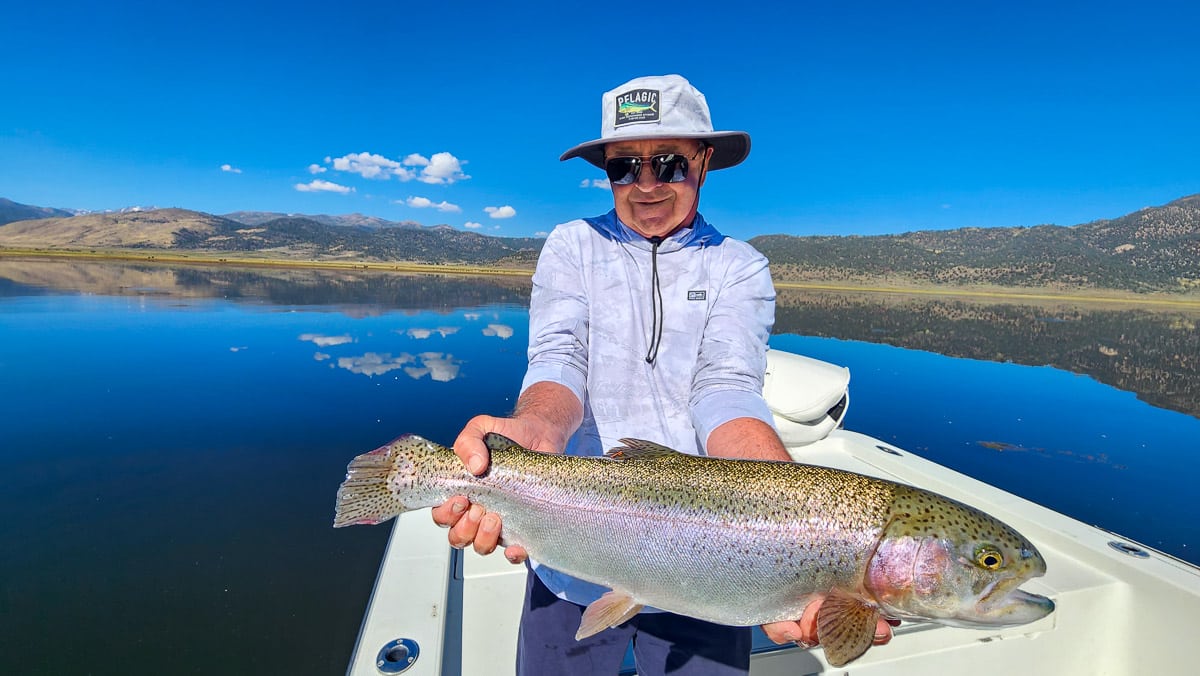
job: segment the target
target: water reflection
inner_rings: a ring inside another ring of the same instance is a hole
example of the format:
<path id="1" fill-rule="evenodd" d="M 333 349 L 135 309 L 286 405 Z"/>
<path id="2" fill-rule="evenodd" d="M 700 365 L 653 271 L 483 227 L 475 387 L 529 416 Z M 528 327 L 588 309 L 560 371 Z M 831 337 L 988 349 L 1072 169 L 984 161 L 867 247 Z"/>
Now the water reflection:
<path id="1" fill-rule="evenodd" d="M 1195 329 L 1200 320 L 1200 309 L 1150 309 L 1063 302 L 1026 304 L 884 294 L 860 294 L 783 290 L 778 296 L 775 332 L 873 342 L 979 360 L 1051 367 L 1089 376 L 1101 382 L 1134 393 L 1150 404 L 1200 417 L 1200 334 Z"/>
<path id="2" fill-rule="evenodd" d="M 1138 396 L 1152 405 L 1200 417 L 1200 309 L 1155 309 L 1067 302 L 1002 302 L 956 298 L 781 289 L 778 296 L 775 332 L 873 342 L 979 360 L 1050 366 L 1085 375 Z M 527 307 L 530 285 L 528 278 L 404 274 L 379 271 L 348 272 L 295 269 L 251 269 L 0 259 L 1 295 L 27 291 L 30 286 L 103 295 L 195 297 L 216 297 L 248 302 L 329 307 L 353 317 L 372 316 L 392 309 L 449 311 L 495 304 Z M 344 369 L 375 376 L 410 364 L 404 358 L 378 350 L 346 358 Z M 457 374 L 459 365 L 444 356 L 411 361 L 413 372 L 439 379 Z M 448 338 L 463 326 L 440 325 L 405 329 L 405 335 L 412 339 Z M 352 341 L 349 335 L 302 334 L 301 338 L 324 348 Z M 481 329 L 484 336 L 508 339 L 515 333 L 510 325 L 490 323 Z M 464 323 L 482 320 L 480 312 L 466 311 L 459 315 Z"/>
<path id="3" fill-rule="evenodd" d="M 7 673 L 56 674 L 71 670 L 57 639 L 65 625 L 89 636 L 89 668 L 98 673 L 151 673 L 144 665 L 187 664 L 196 673 L 275 673 L 281 645 L 305 645 L 305 659 L 290 665 L 292 674 L 335 674 L 345 667 L 384 547 L 387 529 L 330 529 L 332 498 L 349 458 L 409 431 L 449 444 L 471 415 L 510 413 L 525 366 L 528 281 L 408 276 L 384 273 L 178 269 L 148 266 L 0 261 L 0 383 L 0 473 L 9 478 L 0 505 L 0 542 L 21 544 L 0 549 L 0 654 Z M 1200 420 L 1147 405 L 1130 395 L 1059 369 L 1126 375 L 1145 397 L 1179 402 L 1194 384 L 1194 314 L 1068 305 L 1006 305 L 939 299 L 784 292 L 772 345 L 852 366 L 854 399 L 849 426 L 1058 510 L 1196 562 L 1200 529 L 1189 515 L 1198 470 L 1190 455 Z M 1021 361 L 1061 368 L 1028 368 L 995 362 Z"/>
<path id="4" fill-rule="evenodd" d="M 0 280 L 10 281 L 10 285 L 0 284 L 0 296 L 27 293 L 32 289 L 43 288 L 99 295 L 132 296 L 210 297 L 285 305 L 331 306 L 351 316 L 369 316 L 388 309 L 435 310 L 492 305 L 527 305 L 530 286 L 528 277 L 474 277 L 459 275 L 397 273 L 382 271 L 331 271 L 325 270 L 188 266 L 27 260 L 3 258 L 0 262 Z"/>

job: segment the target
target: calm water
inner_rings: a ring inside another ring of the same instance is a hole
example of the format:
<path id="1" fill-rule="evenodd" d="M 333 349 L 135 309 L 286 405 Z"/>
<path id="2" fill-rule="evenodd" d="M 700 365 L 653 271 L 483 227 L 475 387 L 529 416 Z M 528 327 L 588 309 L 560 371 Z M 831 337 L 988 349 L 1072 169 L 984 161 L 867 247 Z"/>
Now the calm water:
<path id="1" fill-rule="evenodd" d="M 348 660 L 388 533 L 386 528 L 331 529 L 333 496 L 351 457 L 410 430 L 447 443 L 476 412 L 506 413 L 524 368 L 527 281 L 191 269 L 114 265 L 0 261 L 0 470 L 7 483 L 0 499 L 0 671 L 7 673 L 313 673 L 341 673 Z M 1196 563 L 1200 529 L 1188 510 L 1200 473 L 1193 459 L 1200 423 L 1189 402 L 1195 364 L 1167 353 L 1186 353 L 1196 317 L 1118 309 L 992 307 L 985 311 L 948 301 L 813 296 L 782 298 L 774 345 L 851 367 L 850 428 L 877 436 L 991 483 Z M 953 333 L 940 321 L 956 313 L 968 339 L 904 350 L 919 336 Z M 1033 334 L 1014 327 L 1013 317 L 1032 317 L 1051 354 L 1027 357 Z M 1143 389 L 1136 394 L 1099 382 L 1146 370 L 1154 376 L 1127 381 Z M 960 355 L 981 349 L 1002 362 L 944 356 L 929 349 Z M 1129 360 L 1139 352 L 1154 352 L 1149 363 Z M 1074 359 L 1062 347 L 1087 343 Z M 1092 364 L 1095 351 L 1113 359 Z M 993 327 L 979 332 L 980 315 Z"/>

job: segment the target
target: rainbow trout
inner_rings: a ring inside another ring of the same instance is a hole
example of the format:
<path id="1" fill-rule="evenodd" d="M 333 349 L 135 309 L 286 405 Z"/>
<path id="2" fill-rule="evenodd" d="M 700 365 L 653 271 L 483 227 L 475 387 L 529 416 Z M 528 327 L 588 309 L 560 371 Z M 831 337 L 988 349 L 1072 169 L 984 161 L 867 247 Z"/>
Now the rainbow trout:
<path id="1" fill-rule="evenodd" d="M 352 460 L 337 497 L 334 527 L 382 522 L 406 511 L 433 506 L 459 494 L 502 516 L 504 543 L 522 545 L 538 562 L 613 589 L 586 609 L 576 639 L 619 625 L 647 606 L 726 625 L 748 626 L 799 618 L 806 605 L 819 598 L 818 636 L 829 663 L 839 667 L 861 656 L 871 646 L 878 617 L 921 620 L 962 627 L 1011 626 L 1043 618 L 1055 608 L 1052 600 L 1017 589 L 1025 580 L 1045 574 L 1046 563 L 1031 543 L 1010 527 L 975 508 L 918 488 L 831 468 L 784 462 L 721 459 L 686 455 L 650 442 L 628 439 L 602 457 L 575 457 L 529 451 L 501 435 L 485 437 L 492 461 L 483 477 L 471 476 L 451 449 L 410 434 Z"/>

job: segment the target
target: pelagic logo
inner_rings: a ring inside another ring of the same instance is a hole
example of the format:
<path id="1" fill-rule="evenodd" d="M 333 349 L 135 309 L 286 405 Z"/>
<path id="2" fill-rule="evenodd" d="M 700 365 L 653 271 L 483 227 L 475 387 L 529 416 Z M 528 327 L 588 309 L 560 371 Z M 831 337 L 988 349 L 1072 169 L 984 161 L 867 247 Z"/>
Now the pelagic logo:
<path id="1" fill-rule="evenodd" d="M 618 127 L 627 124 L 635 123 L 656 122 L 660 119 L 659 103 L 660 99 L 660 91 L 651 89 L 637 89 L 616 96 L 616 117 L 614 126 Z"/>
<path id="2" fill-rule="evenodd" d="M 686 298 L 690 301 L 702 301 L 706 299 L 706 290 L 689 290 Z"/>

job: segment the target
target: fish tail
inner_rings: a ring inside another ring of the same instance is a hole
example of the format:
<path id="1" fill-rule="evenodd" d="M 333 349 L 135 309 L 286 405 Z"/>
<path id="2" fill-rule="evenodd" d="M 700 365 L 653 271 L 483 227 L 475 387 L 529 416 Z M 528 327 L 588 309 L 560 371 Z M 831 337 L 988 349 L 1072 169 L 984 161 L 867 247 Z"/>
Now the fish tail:
<path id="1" fill-rule="evenodd" d="M 351 525 L 374 525 L 394 517 L 408 510 L 403 501 L 389 487 L 388 480 L 394 468 L 396 452 L 392 444 L 358 456 L 348 465 L 346 478 L 337 493 L 333 527 L 338 528 Z"/>

